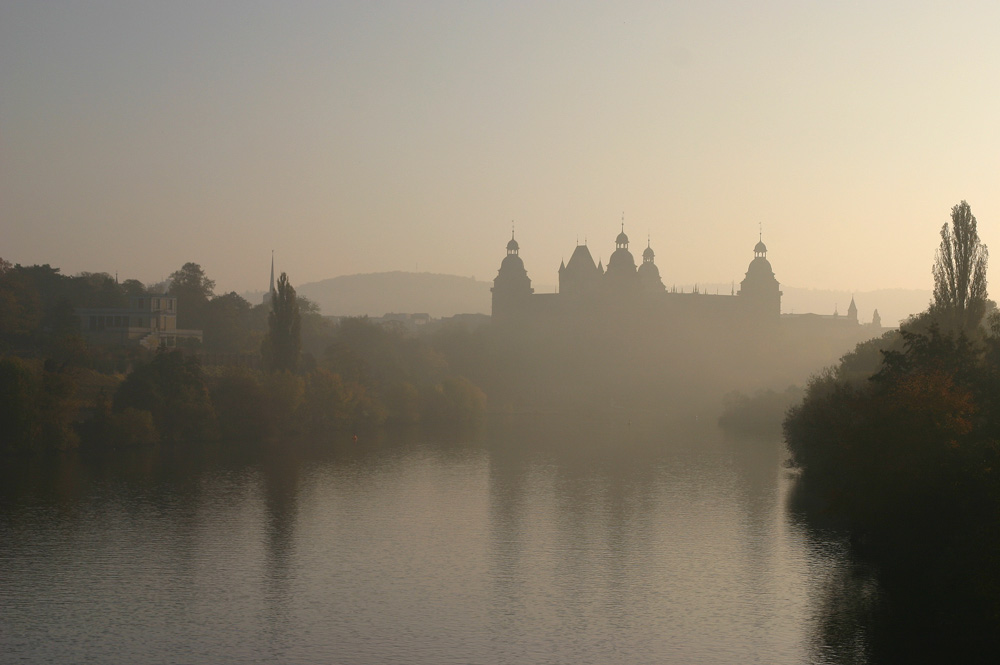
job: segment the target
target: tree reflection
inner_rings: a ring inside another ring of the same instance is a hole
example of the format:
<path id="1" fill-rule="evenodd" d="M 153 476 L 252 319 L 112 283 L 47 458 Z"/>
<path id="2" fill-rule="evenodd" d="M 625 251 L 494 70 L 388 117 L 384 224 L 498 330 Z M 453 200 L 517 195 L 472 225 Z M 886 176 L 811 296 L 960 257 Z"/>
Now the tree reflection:
<path id="1" fill-rule="evenodd" d="M 821 662 L 882 664 L 895 663 L 993 663 L 1000 652 L 1000 637 L 990 630 L 991 617 L 988 609 L 961 595 L 948 582 L 955 572 L 901 562 L 890 571 L 878 568 L 867 556 L 868 543 L 861 541 L 850 542 L 844 531 L 824 519 L 822 512 L 807 504 L 808 496 L 796 489 L 790 497 L 790 509 L 813 543 L 838 543 L 844 552 L 843 565 L 834 568 L 824 585 L 817 604 L 818 614 L 814 639 L 815 659 Z M 914 554 L 914 564 L 923 559 Z"/>

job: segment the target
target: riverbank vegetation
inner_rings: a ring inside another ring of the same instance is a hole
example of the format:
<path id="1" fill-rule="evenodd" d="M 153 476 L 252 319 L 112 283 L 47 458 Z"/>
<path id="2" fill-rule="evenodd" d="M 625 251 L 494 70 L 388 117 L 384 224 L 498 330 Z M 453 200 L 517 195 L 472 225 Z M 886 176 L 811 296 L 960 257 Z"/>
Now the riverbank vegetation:
<path id="1" fill-rule="evenodd" d="M 986 247 L 979 242 L 975 219 L 964 201 L 953 209 L 951 226 L 944 225 L 933 271 L 935 282 L 934 300 L 929 310 L 896 331 L 860 346 L 837 366 L 812 379 L 802 403 L 791 410 L 783 426 L 793 465 L 800 469 L 799 500 L 812 517 L 848 530 L 854 550 L 878 566 L 879 576 L 898 613 L 906 614 L 911 606 L 927 609 L 909 628 L 943 631 L 941 635 L 961 635 L 964 643 L 951 645 L 953 653 L 996 648 L 1000 629 L 1000 437 L 1000 319 L 986 294 Z"/>
<path id="2" fill-rule="evenodd" d="M 799 386 L 791 385 L 781 392 L 770 389 L 759 389 L 749 395 L 739 391 L 730 392 L 724 397 L 722 412 L 718 420 L 720 426 L 726 431 L 741 435 L 774 435 L 780 433 L 783 420 L 791 407 L 800 402 L 803 396 L 803 390 Z"/>
<path id="3" fill-rule="evenodd" d="M 302 435 L 316 436 L 374 426 L 427 424 L 470 425 L 482 419 L 487 401 L 482 389 L 453 371 L 447 344 L 460 352 L 472 333 L 452 327 L 439 337 L 412 335 L 400 326 L 380 326 L 363 317 L 336 321 L 320 316 L 315 305 L 298 297 L 284 273 L 269 303 L 254 307 L 234 293 L 214 297 L 214 284 L 197 264 L 186 264 L 172 276 L 171 284 L 146 287 L 134 279 L 121 283 L 104 273 L 66 277 L 50 266 L 21 267 L 0 261 L 0 453 L 25 453 L 76 448 L 117 448 L 218 440 L 253 442 Z M 166 291 L 184 297 L 178 310 L 185 326 L 204 330 L 204 344 L 175 349 L 148 350 L 137 345 L 87 343 L 74 309 L 81 307 L 127 308 L 129 295 Z M 227 363 L 202 362 L 221 355 Z"/>

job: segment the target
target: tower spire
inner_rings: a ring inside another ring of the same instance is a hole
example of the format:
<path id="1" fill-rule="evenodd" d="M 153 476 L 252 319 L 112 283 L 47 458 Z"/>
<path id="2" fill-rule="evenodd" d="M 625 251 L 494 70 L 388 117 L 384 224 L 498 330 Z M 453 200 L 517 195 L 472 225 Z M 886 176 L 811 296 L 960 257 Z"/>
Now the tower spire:
<path id="1" fill-rule="evenodd" d="M 270 279 L 269 294 L 273 297 L 275 290 L 274 265 L 274 251 L 272 248 L 272 255 L 270 275 Z"/>

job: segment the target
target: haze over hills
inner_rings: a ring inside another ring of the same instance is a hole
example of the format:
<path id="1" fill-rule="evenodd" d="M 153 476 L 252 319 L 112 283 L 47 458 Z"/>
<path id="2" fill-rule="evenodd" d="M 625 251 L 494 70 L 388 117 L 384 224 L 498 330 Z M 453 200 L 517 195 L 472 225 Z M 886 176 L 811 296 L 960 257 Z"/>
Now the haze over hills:
<path id="1" fill-rule="evenodd" d="M 389 312 L 425 312 L 436 318 L 466 313 L 491 313 L 491 283 L 455 275 L 396 271 L 390 272 L 349 275 L 303 284 L 297 288 L 298 293 L 318 304 L 323 314 L 347 316 L 381 316 Z M 896 326 L 901 319 L 926 309 L 931 297 L 930 291 L 915 289 L 885 289 L 863 292 L 803 289 L 783 285 L 782 311 L 786 313 L 805 313 L 832 314 L 835 308 L 844 315 L 853 294 L 857 305 L 861 322 L 870 322 L 874 308 L 878 309 L 884 326 Z M 711 284 L 700 287 L 706 293 L 728 292 L 732 286 Z M 553 292 L 556 288 L 551 285 L 536 285 L 536 293 Z M 677 285 L 689 292 L 693 285 Z"/>
<path id="2" fill-rule="evenodd" d="M 439 274 L 396 271 L 390 272 L 348 275 L 305 284 L 296 288 L 297 292 L 319 305 L 323 314 L 345 316 L 380 316 L 390 312 L 426 313 L 436 318 L 464 313 L 490 313 L 491 303 L 490 283 L 467 277 Z"/>
<path id="3" fill-rule="evenodd" d="M 859 319 L 862 323 L 870 323 L 874 309 L 879 311 L 883 327 L 894 327 L 909 316 L 926 310 L 932 298 L 931 290 L 911 289 L 883 289 L 856 292 L 832 290 L 803 289 L 782 285 L 782 312 L 799 314 L 803 313 L 832 314 L 835 310 L 844 315 L 853 296 L 858 309 Z"/>

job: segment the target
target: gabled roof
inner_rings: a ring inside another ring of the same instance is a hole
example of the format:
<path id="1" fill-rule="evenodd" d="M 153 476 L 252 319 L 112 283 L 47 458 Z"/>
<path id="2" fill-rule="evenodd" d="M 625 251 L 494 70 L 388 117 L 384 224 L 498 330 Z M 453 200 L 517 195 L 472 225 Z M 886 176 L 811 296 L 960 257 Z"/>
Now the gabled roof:
<path id="1" fill-rule="evenodd" d="M 596 269 L 593 259 L 586 245 L 577 245 L 569 261 L 566 265 L 566 268 L 572 270 L 581 270 L 585 269 L 594 270 Z"/>

